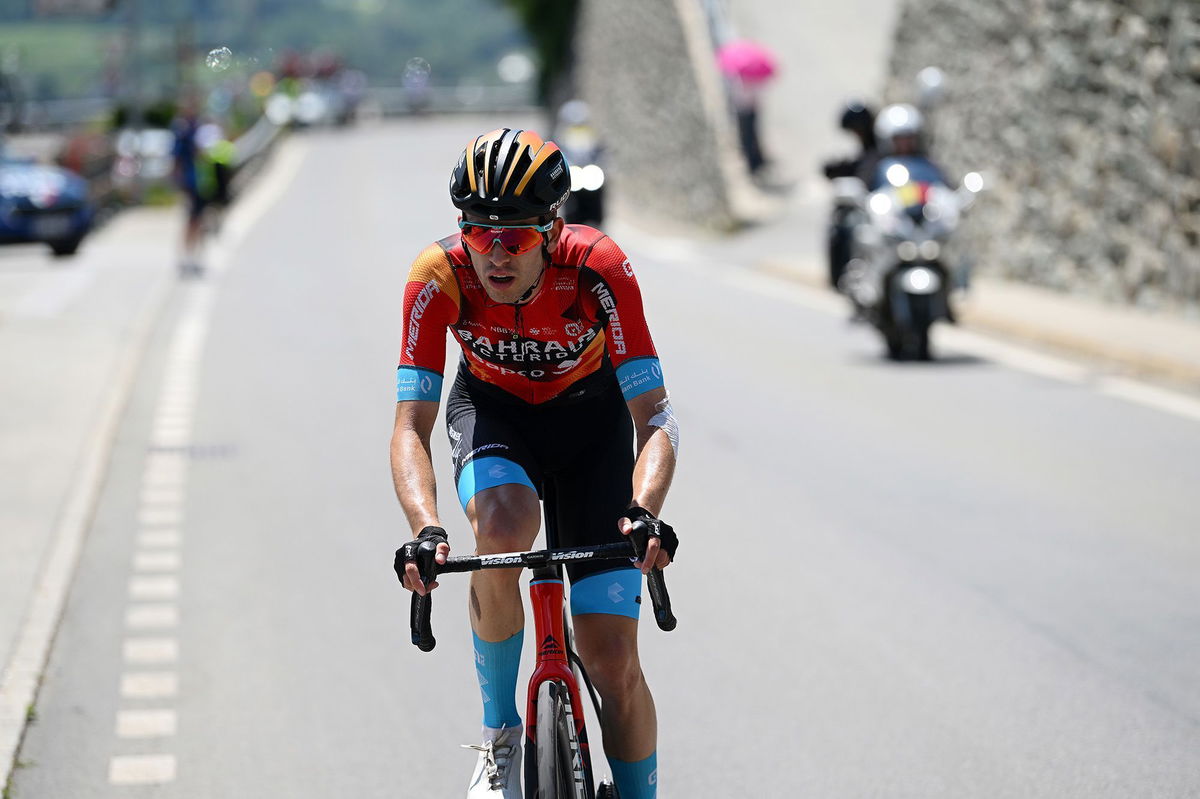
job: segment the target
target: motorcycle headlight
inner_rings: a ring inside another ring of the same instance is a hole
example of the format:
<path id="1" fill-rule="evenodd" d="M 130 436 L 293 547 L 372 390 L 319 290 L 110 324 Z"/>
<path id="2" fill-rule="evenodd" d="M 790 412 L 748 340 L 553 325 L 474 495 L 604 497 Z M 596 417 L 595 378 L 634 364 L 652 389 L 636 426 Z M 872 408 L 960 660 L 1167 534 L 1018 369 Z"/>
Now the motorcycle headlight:
<path id="1" fill-rule="evenodd" d="M 591 191 L 595 191 L 599 189 L 603 186 L 605 180 L 605 176 L 601 167 L 592 163 L 582 168 L 581 183 L 584 190 Z"/>
<path id="2" fill-rule="evenodd" d="M 940 246 L 938 242 L 933 240 L 926 240 L 920 244 L 918 248 L 920 257 L 928 261 L 934 261 L 940 256 Z"/>
<path id="3" fill-rule="evenodd" d="M 913 267 L 902 272 L 899 278 L 900 286 L 905 292 L 915 294 L 933 294 L 941 288 L 941 279 L 937 272 L 926 267 Z"/>
<path id="4" fill-rule="evenodd" d="M 583 167 L 573 164 L 569 167 L 571 183 L 571 191 L 580 191 L 583 187 Z"/>
<path id="5" fill-rule="evenodd" d="M 893 203 L 890 197 L 886 194 L 878 192 L 871 195 L 868 201 L 868 205 L 871 211 L 879 216 L 883 216 L 889 213 L 892 209 Z"/>
<path id="6" fill-rule="evenodd" d="M 919 249 L 917 244 L 911 241 L 906 240 L 900 242 L 897 246 L 897 254 L 900 259 L 904 261 L 911 261 L 916 259 L 919 253 Z"/>

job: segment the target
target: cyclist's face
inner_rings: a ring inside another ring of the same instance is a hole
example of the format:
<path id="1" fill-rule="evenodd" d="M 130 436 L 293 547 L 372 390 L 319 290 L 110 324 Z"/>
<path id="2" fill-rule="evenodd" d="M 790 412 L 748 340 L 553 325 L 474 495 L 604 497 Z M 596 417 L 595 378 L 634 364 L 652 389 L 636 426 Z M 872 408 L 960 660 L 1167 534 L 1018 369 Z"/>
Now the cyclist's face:
<path id="1" fill-rule="evenodd" d="M 538 246 L 526 252 L 515 255 L 509 253 L 497 242 L 487 254 L 480 253 L 466 245 L 465 250 L 469 253 L 473 268 L 489 298 L 494 302 L 505 303 L 517 302 L 535 283 L 541 275 L 544 260 L 542 247 Z M 552 229 L 547 232 L 547 247 L 550 252 L 554 251 L 564 223 L 560 218 L 556 218 Z M 506 221 L 505 224 L 539 224 L 537 217 L 532 219 Z M 487 225 L 486 220 L 467 217 L 468 221 L 476 221 Z"/>

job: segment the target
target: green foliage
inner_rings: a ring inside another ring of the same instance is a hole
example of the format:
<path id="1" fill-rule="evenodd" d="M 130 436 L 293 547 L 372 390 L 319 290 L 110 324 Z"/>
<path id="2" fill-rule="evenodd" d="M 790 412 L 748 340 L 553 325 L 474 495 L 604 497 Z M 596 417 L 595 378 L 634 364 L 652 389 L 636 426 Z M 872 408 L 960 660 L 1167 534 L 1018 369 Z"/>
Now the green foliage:
<path id="1" fill-rule="evenodd" d="M 549 99 L 556 82 L 564 78 L 569 69 L 573 51 L 574 28 L 579 8 L 579 0 L 503 0 L 519 16 L 534 44 L 540 60 L 539 95 L 544 101 Z"/>
<path id="2" fill-rule="evenodd" d="M 509 51 L 529 49 L 529 40 L 511 11 L 491 0 L 269 0 L 140 0 L 142 12 L 140 59 L 144 68 L 143 95 L 149 98 L 172 92 L 180 77 L 179 46 L 190 42 L 195 58 L 189 69 L 203 69 L 203 54 L 216 47 L 230 47 L 240 74 L 274 67 L 285 52 L 327 51 L 339 55 L 348 66 L 364 70 L 375 85 L 400 85 L 408 60 L 420 56 L 432 65 L 431 81 L 450 86 L 462 82 L 497 83 L 496 62 Z M 122 0 L 115 12 L 94 18 L 31 19 L 28 0 L 0 0 L 0 65 L 6 53 L 18 55 L 19 71 L 27 90 L 42 96 L 78 97 L 99 95 L 122 69 L 126 39 L 125 8 L 131 0 Z M 198 75 L 205 84 L 221 79 L 223 75 Z"/>

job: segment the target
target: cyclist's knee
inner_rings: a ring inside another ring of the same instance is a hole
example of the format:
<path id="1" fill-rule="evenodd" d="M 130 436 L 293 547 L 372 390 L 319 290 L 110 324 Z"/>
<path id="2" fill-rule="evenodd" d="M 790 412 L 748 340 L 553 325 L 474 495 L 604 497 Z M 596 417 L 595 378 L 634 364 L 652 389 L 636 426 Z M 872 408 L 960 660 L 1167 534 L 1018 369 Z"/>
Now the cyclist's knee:
<path id="1" fill-rule="evenodd" d="M 540 506 L 535 492 L 521 484 L 506 484 L 486 489 L 474 495 L 467 507 L 468 516 L 476 537 L 477 551 L 481 554 L 525 550 L 532 545 L 540 526 Z"/>
<path id="2" fill-rule="evenodd" d="M 633 695 L 643 687 L 644 681 L 638 656 L 636 636 L 636 624 L 606 624 L 605 621 L 624 622 L 628 620 L 613 616 L 575 616 L 577 634 L 576 641 L 590 678 L 599 692 L 608 699 L 616 699 Z M 580 630 L 581 626 L 588 628 L 586 635 Z"/>

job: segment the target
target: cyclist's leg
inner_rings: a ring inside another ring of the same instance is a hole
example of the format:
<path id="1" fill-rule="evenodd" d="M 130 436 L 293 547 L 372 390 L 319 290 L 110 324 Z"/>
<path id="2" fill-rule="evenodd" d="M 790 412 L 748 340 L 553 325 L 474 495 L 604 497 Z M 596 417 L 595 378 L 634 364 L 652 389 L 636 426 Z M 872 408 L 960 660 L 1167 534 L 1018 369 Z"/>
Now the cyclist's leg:
<path id="1" fill-rule="evenodd" d="M 504 411 L 468 393 L 462 381 L 456 381 L 447 399 L 447 425 L 452 445 L 458 495 L 474 531 L 478 555 L 529 549 L 535 538 L 540 524 L 540 508 L 531 473 L 537 476 L 535 463 L 504 417 Z M 484 726 L 492 728 L 512 727 L 522 723 L 515 696 L 525 617 L 519 589 L 520 572 L 515 569 L 472 573 L 470 582 L 469 607 L 477 668 L 484 708 Z"/>
<path id="2" fill-rule="evenodd" d="M 637 646 L 637 622 L 642 584 L 640 572 L 630 565 L 613 569 L 611 563 L 569 565 L 576 647 L 604 704 L 603 732 L 604 746 L 622 799 L 645 799 L 655 796 L 657 723 L 654 702 L 641 669 Z M 585 421 L 576 443 L 581 447 L 568 468 L 558 468 L 547 480 L 547 519 L 552 521 L 562 547 L 622 541 L 616 522 L 629 505 L 632 488 L 632 422 L 619 391 L 587 405 Z"/>

